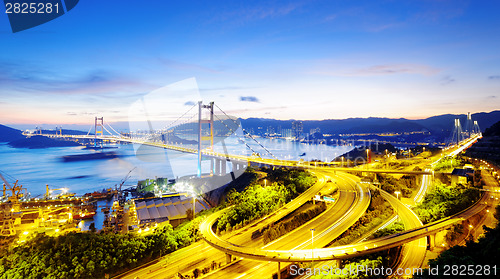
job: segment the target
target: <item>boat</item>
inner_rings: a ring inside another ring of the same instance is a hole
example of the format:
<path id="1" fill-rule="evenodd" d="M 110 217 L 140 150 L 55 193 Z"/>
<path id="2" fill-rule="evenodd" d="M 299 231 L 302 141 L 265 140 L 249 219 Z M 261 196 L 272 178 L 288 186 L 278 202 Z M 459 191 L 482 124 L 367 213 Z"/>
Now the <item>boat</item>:
<path id="1" fill-rule="evenodd" d="M 87 154 L 83 154 L 71 155 L 63 156 L 62 159 L 64 162 L 85 161 L 90 160 L 94 160 L 113 159 L 119 157 L 119 155 L 112 151 L 110 152 L 103 152 Z"/>
<path id="2" fill-rule="evenodd" d="M 93 219 L 93 218 L 96 213 L 95 211 L 90 211 L 92 212 L 81 212 L 83 213 L 73 215 L 73 219 L 78 220 L 89 219 Z"/>

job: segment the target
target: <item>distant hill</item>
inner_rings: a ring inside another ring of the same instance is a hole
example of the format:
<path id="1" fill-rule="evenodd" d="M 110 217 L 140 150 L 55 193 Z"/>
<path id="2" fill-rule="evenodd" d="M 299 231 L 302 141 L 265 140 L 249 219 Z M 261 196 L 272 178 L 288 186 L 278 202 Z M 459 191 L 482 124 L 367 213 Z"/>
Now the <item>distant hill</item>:
<path id="1" fill-rule="evenodd" d="M 25 138 L 22 134 L 22 131 L 8 127 L 9 126 L 1 125 L 0 123 L 0 142 L 10 142 L 15 140 L 19 140 Z"/>
<path id="2" fill-rule="evenodd" d="M 500 166 L 500 121 L 499 121 L 487 129 L 483 134 L 483 138 L 479 139 L 477 143 L 476 143 L 466 150 L 466 155 L 474 158 L 485 159 L 493 162 Z"/>
<path id="3" fill-rule="evenodd" d="M 401 118 L 397 119 L 391 118 L 374 118 L 376 117 L 362 118 L 334 119 L 322 120 L 308 120 L 302 121 L 303 125 L 303 132 L 308 133 L 311 129 L 320 128 L 321 133 L 332 134 L 365 133 L 372 133 L 393 132 L 397 133 L 415 131 L 427 131 L 435 133 L 442 133 L 447 135 L 452 131 L 454 124 L 454 119 L 459 118 L 463 127 L 465 126 L 466 114 L 458 115 L 446 114 L 418 120 L 412 120 Z M 276 130 L 279 126 L 282 129 L 291 129 L 293 120 L 281 120 L 258 118 L 241 119 L 242 127 L 247 130 L 253 129 L 255 134 L 259 131 L 266 132 L 267 127 L 271 126 Z M 477 121 L 482 131 L 489 127 L 500 120 L 500 111 L 486 112 L 472 114 L 472 120 Z"/>
<path id="4" fill-rule="evenodd" d="M 87 132 L 82 131 L 78 130 L 66 129 L 62 129 L 61 131 L 63 135 L 87 135 Z M 41 130 L 43 134 L 56 134 L 56 130 L 47 130 L 43 129 Z M 94 135 L 94 133 L 92 132 L 90 132 L 89 135 Z"/>
<path id="5" fill-rule="evenodd" d="M 486 130 L 483 134 L 484 137 L 500 136 L 500 121 L 499 121 L 487 129 Z"/>
<path id="6" fill-rule="evenodd" d="M 448 131 L 452 129 L 454 124 L 454 119 L 459 119 L 462 127 L 466 124 L 467 115 L 465 114 L 458 115 L 452 114 L 446 114 L 444 115 L 435 116 L 420 120 L 415 120 L 413 121 L 425 127 L 431 131 L 436 131 L 443 130 Z M 497 122 L 500 121 L 500 111 L 493 111 L 488 113 L 484 112 L 471 114 L 472 121 L 478 121 L 479 126 L 483 132 Z"/>
<path id="7" fill-rule="evenodd" d="M 27 138 L 22 135 L 22 131 L 4 125 L 0 125 L 0 142 L 8 142 L 9 146 L 17 148 L 27 148 L 31 149 L 40 148 L 59 147 L 72 146 L 79 146 L 80 144 L 72 141 L 68 141 L 53 139 L 41 136 L 34 136 Z M 65 130 L 69 132 L 71 130 Z M 78 131 L 76 131 L 82 133 L 84 132 Z"/>
<path id="8" fill-rule="evenodd" d="M 33 137 L 25 138 L 9 142 L 9 146 L 17 148 L 25 148 L 34 149 L 54 147 L 80 146 L 82 144 L 76 143 L 78 142 L 69 141 L 54 139 L 42 136 L 31 136 Z"/>

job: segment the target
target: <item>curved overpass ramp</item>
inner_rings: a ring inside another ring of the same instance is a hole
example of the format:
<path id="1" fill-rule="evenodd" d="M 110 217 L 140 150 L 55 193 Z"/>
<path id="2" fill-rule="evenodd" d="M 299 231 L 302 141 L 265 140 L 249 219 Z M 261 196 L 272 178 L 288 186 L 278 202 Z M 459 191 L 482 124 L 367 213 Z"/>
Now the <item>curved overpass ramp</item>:
<path id="1" fill-rule="evenodd" d="M 345 259 L 368 254 L 384 250 L 404 244 L 434 234 L 447 228 L 456 223 L 464 220 L 480 212 L 485 208 L 488 197 L 487 195 L 483 195 L 480 201 L 470 208 L 451 217 L 445 218 L 441 220 L 400 233 L 377 239 L 356 244 L 327 248 L 316 249 L 288 250 L 270 250 L 240 246 L 221 239 L 213 232 L 212 227 L 218 218 L 224 211 L 220 211 L 211 215 L 200 225 L 200 229 L 205 240 L 212 246 L 229 254 L 260 261 L 289 262 L 318 261 Z"/>

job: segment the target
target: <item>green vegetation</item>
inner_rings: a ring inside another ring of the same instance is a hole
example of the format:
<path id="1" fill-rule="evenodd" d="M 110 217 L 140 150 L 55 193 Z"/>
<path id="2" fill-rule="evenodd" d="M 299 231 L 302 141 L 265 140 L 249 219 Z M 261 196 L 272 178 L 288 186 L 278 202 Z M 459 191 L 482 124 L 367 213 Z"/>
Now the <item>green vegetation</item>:
<path id="1" fill-rule="evenodd" d="M 348 270 L 355 270 L 359 267 L 360 272 L 358 273 L 340 275 L 340 270 L 335 275 L 335 270 L 326 275 L 318 275 L 311 277 L 315 279 L 329 279 L 352 278 L 381 278 L 373 274 L 373 272 L 367 271 L 363 271 L 363 268 L 367 267 L 372 269 L 384 267 L 385 268 L 393 266 L 394 259 L 397 259 L 399 251 L 399 247 L 397 247 L 384 251 L 361 257 L 354 258 L 342 261 L 344 264 L 341 269 Z M 393 234 L 404 230 L 404 224 L 397 222 L 384 229 L 380 230 L 375 233 L 373 238 L 381 237 Z"/>
<path id="2" fill-rule="evenodd" d="M 280 222 L 276 223 L 269 227 L 266 227 L 263 232 L 263 237 L 264 245 L 274 240 L 279 238 L 289 232 L 299 227 L 320 214 L 325 211 L 327 207 L 324 202 L 321 202 L 306 210 L 295 215 L 291 218 L 285 221 Z"/>
<path id="3" fill-rule="evenodd" d="M 384 266 L 384 259 L 381 255 L 373 259 L 369 258 L 370 259 L 360 259 L 356 261 L 352 261 L 343 266 L 337 270 L 333 269 L 327 274 L 322 273 L 318 271 L 317 275 L 310 277 L 313 279 L 339 279 L 350 278 L 348 279 L 357 278 L 370 278 L 367 276 L 365 276 L 365 272 L 361 270 L 365 267 L 374 269 L 379 268 Z M 356 274 L 355 272 L 359 268 L 360 272 Z M 342 274 L 342 270 L 343 270 L 347 270 Z M 352 273 L 348 272 L 352 270 L 354 271 Z"/>
<path id="4" fill-rule="evenodd" d="M 170 224 L 160 226 L 147 235 L 133 233 L 121 234 L 88 232 L 70 233 L 55 237 L 48 236 L 44 234 L 35 235 L 25 243 L 15 247 L 5 248 L 0 251 L 0 278 L 102 278 L 109 274 L 118 274 L 186 246 L 200 239 L 198 228 L 203 217 L 227 205 L 237 204 L 238 216 L 244 216 L 245 220 L 251 220 L 250 215 L 261 216 L 271 211 L 295 197 L 315 182 L 315 177 L 303 171 L 297 170 L 267 170 L 269 187 L 262 187 L 254 182 L 241 194 L 234 191 L 228 195 L 228 203 L 216 208 L 198 213 L 194 220 L 185 222 L 174 229 Z M 234 220 L 226 217 L 226 221 Z M 242 223 L 239 221 L 233 224 Z"/>
<path id="5" fill-rule="evenodd" d="M 166 187 L 168 184 L 168 179 L 166 178 L 158 178 L 154 179 L 147 179 L 138 181 L 137 188 L 137 192 L 141 193 L 148 192 L 154 192 L 156 186 L 157 187 Z M 170 186 L 167 187 L 170 189 Z"/>
<path id="6" fill-rule="evenodd" d="M 435 171 L 444 172 L 449 171 L 451 172 L 454 168 L 458 168 L 464 165 L 465 164 L 464 160 L 461 156 L 457 156 L 456 158 L 451 157 L 447 157 L 443 158 L 435 165 L 434 169 Z"/>
<path id="7" fill-rule="evenodd" d="M 413 278 L 449 278 L 449 275 L 454 275 L 450 269 L 448 277 L 444 275 L 444 266 L 447 265 L 451 266 L 452 265 L 458 266 L 463 265 L 468 269 L 470 264 L 474 267 L 473 271 L 480 270 L 482 275 L 488 278 L 497 278 L 500 274 L 500 267 L 498 261 L 500 257 L 500 223 L 497 223 L 496 228 L 490 228 L 483 226 L 485 231 L 484 236 L 476 242 L 468 241 L 465 246 L 454 246 L 443 252 L 435 259 L 429 261 L 429 265 L 432 269 L 439 265 L 438 274 L 434 275 L 429 275 L 429 270 L 424 270 L 423 275 L 421 276 L 416 276 Z M 497 205 L 495 217 L 500 218 L 500 206 Z M 496 265 L 496 270 L 492 268 Z M 475 272 L 473 274 L 479 275 Z"/>
<path id="8" fill-rule="evenodd" d="M 376 276 L 374 270 L 384 268 L 385 271 L 389 267 L 393 266 L 395 259 L 397 259 L 399 252 L 399 248 L 395 247 L 388 250 L 375 253 L 366 256 L 353 258 L 342 261 L 343 265 L 338 269 L 333 269 L 327 274 L 321 273 L 321 269 L 317 270 L 315 276 L 312 276 L 313 279 L 333 279 L 348 278 L 352 279 L 363 278 L 385 278 L 379 274 Z M 354 272 L 359 269 L 358 273 Z M 340 273 L 344 270 L 344 274 Z M 318 266 L 322 268 L 322 265 Z"/>
<path id="9" fill-rule="evenodd" d="M 423 162 L 423 160 L 421 159 L 414 159 L 410 160 L 403 160 L 391 161 L 388 163 L 388 167 L 391 169 L 397 169 L 401 170 L 409 166 L 413 165 L 417 165 Z"/>
<path id="10" fill-rule="evenodd" d="M 395 234 L 401 232 L 403 232 L 405 229 L 404 224 L 400 222 L 396 222 L 383 229 L 377 231 L 373 234 L 371 238 L 375 239 L 381 237 Z"/>
<path id="11" fill-rule="evenodd" d="M 414 175 L 405 175 L 398 179 L 392 177 L 394 176 L 377 174 L 377 178 L 381 184 L 381 188 L 385 191 L 392 194 L 396 191 L 400 191 L 403 197 L 410 198 L 415 190 L 418 188 L 416 176 Z"/>
<path id="12" fill-rule="evenodd" d="M 358 219 L 354 225 L 333 241 L 331 246 L 339 246 L 348 244 L 360 238 L 371 230 L 378 226 L 391 215 L 393 214 L 392 208 L 388 202 L 380 195 L 380 191 L 376 190 L 372 192 L 372 198 L 369 206 L 366 212 L 362 217 Z"/>
<path id="13" fill-rule="evenodd" d="M 445 237 L 446 241 L 447 244 L 451 246 L 457 245 L 460 238 L 464 233 L 465 231 L 465 229 L 462 223 L 458 223 L 460 224 L 454 224 L 451 229 L 447 232 Z"/>
<path id="14" fill-rule="evenodd" d="M 255 182 L 246 187 L 244 191 L 240 193 L 235 190 L 231 190 L 227 196 L 227 201 L 226 205 L 234 205 L 231 209 L 224 213 L 219 219 L 217 223 L 217 232 L 232 230 L 234 228 L 240 228 L 253 220 L 261 217 L 272 212 L 297 196 L 313 184 L 316 180 L 314 176 L 302 170 L 280 168 L 278 169 L 266 169 L 267 175 L 267 187 L 260 185 Z"/>
<path id="15" fill-rule="evenodd" d="M 422 203 L 417 206 L 414 210 L 424 224 L 432 222 L 457 213 L 469 207 L 480 198 L 480 192 L 477 188 L 465 186 L 459 183 L 456 187 L 451 186 L 447 186 L 441 183 L 437 182 L 434 185 L 434 189 L 426 195 Z"/>
<path id="16" fill-rule="evenodd" d="M 51 237 L 44 234 L 38 234 L 24 244 L 2 251 L 0 262 L 0 278 L 101 278 L 108 274 L 112 274 L 135 267 L 144 262 L 186 246 L 199 239 L 198 227 L 202 218 L 198 218 L 193 221 L 185 223 L 175 229 L 169 224 L 156 228 L 153 233 L 145 236 L 139 235 L 135 233 L 121 234 L 104 233 L 98 234 L 90 232 L 76 233 L 70 233 L 56 237 Z"/>

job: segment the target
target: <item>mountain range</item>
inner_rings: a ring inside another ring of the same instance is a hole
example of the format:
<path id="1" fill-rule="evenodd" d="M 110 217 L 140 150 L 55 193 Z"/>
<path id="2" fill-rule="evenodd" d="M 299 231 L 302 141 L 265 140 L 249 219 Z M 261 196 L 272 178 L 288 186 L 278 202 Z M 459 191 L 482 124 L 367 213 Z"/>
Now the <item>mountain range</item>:
<path id="1" fill-rule="evenodd" d="M 302 121 L 304 133 L 308 133 L 311 129 L 319 128 L 322 134 L 341 134 L 364 133 L 384 133 L 392 132 L 394 133 L 420 131 L 428 131 L 432 133 L 450 133 L 454 127 L 454 120 L 458 118 L 463 129 L 465 129 L 467 114 L 462 114 L 458 115 L 454 114 L 445 114 L 443 115 L 435 116 L 424 119 L 413 120 L 402 118 L 397 119 L 391 118 L 374 118 L 376 117 L 364 118 L 332 119 L 324 120 L 308 120 Z M 280 126 L 283 129 L 291 129 L 293 120 L 280 120 L 261 118 L 250 118 L 241 120 L 242 126 L 247 130 L 253 129 L 256 133 L 259 130 L 266 132 L 267 127 L 271 126 L 275 129 Z M 471 115 L 472 121 L 478 121 L 479 128 L 483 131 L 500 120 L 500 110 L 495 111 L 476 113 Z"/>

